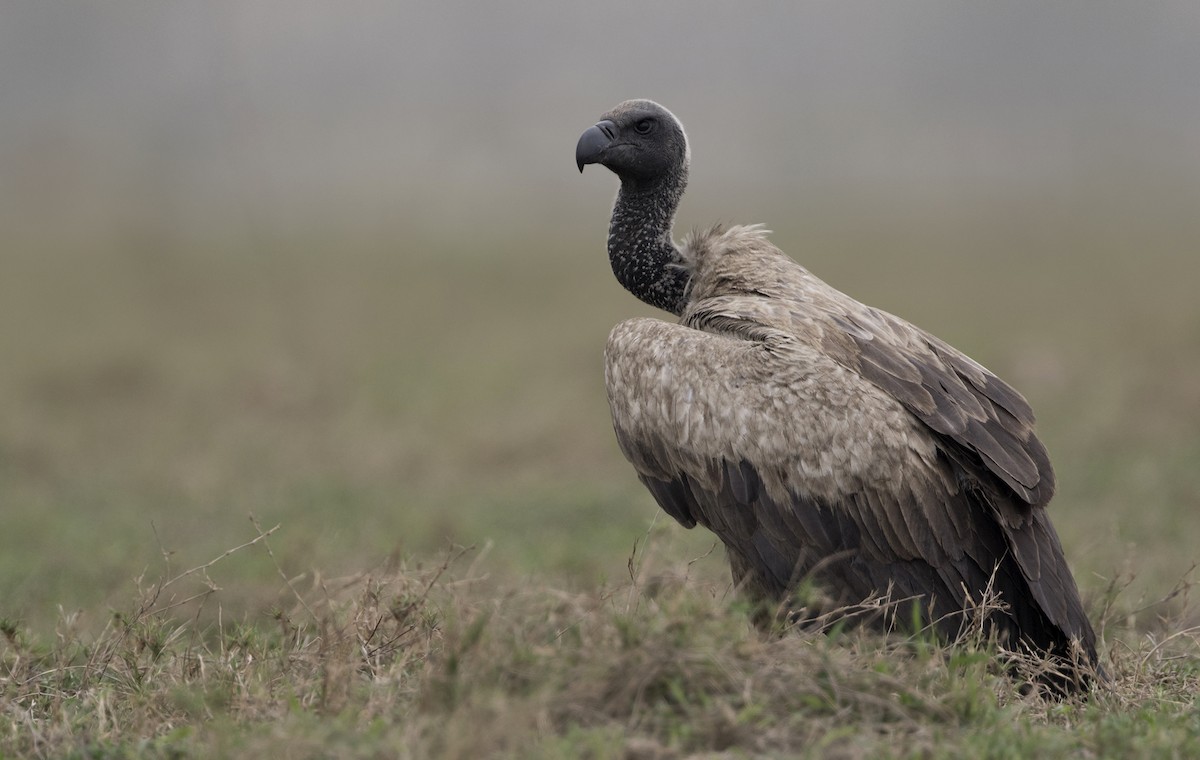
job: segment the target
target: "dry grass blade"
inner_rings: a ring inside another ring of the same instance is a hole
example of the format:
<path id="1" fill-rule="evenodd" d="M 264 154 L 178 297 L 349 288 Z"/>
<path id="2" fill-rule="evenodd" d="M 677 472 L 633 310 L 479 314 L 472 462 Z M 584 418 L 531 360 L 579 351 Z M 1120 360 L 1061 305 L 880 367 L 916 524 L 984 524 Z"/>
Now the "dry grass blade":
<path id="1" fill-rule="evenodd" d="M 1032 678 L 1055 666 L 1027 652 L 1001 652 L 985 638 L 979 619 L 999 609 L 986 594 L 958 641 L 946 643 L 924 632 L 882 635 L 844 621 L 903 613 L 905 600 L 873 599 L 764 636 L 751 623 L 744 605 L 726 588 L 687 578 L 675 583 L 646 582 L 579 592 L 526 583 L 517 588 L 491 584 L 481 574 L 479 557 L 460 569 L 469 548 L 453 547 L 428 568 L 399 561 L 379 570 L 326 581 L 315 571 L 309 592 L 285 583 L 280 593 L 305 596 L 301 621 L 271 628 L 252 624 L 203 626 L 197 614 L 182 615 L 188 598 L 197 609 L 218 594 L 207 575 L 233 552 L 262 544 L 271 531 L 145 590 L 129 615 L 116 617 L 90 642 L 74 631 L 70 615 L 49 644 L 32 641 L 18 630 L 6 633 L 0 678 L 0 753 L 27 756 L 163 753 L 238 756 L 262 752 L 312 758 L 333 753 L 429 757 L 474 757 L 499 752 L 523 756 L 666 756 L 718 752 L 771 755 L 811 752 L 838 757 L 938 754 L 951 746 L 956 754 L 1028 754 L 1036 745 L 1096 755 L 1144 747 L 1196 746 L 1200 733 L 1186 728 L 1200 673 L 1200 645 L 1193 627 L 1169 627 L 1164 637 L 1126 633 L 1124 647 L 1113 655 L 1113 679 L 1088 702 L 1044 700 L 1010 675 L 1013 668 Z M 187 577 L 199 578 L 206 591 L 165 599 Z M 1114 738 L 1113 730 L 1142 715 L 1157 716 Z M 659 557 L 642 555 L 638 580 Z"/>

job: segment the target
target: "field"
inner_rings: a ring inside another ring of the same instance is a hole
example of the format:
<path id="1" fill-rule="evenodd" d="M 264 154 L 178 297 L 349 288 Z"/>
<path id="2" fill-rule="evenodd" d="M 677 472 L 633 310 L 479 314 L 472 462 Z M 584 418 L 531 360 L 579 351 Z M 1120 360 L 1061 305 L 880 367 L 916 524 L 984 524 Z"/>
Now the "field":
<path id="1" fill-rule="evenodd" d="M 835 756 L 1193 756 L 1200 753 L 1200 646 L 1188 597 L 1200 534 L 1200 316 L 1200 224 L 1187 204 L 1096 191 L 1095 197 L 1035 201 L 1010 196 L 911 214 L 871 199 L 803 211 L 764 208 L 748 221 L 771 221 L 777 243 L 836 286 L 934 331 L 1009 379 L 1031 399 L 1060 478 L 1052 514 L 1098 630 L 1112 681 L 1087 700 L 1057 702 L 1022 693 L 983 641 L 947 646 L 850 632 L 760 637 L 747 623 L 711 535 L 684 530 L 658 511 L 615 449 L 602 388 L 601 347 L 611 324 L 646 311 L 615 285 L 603 255 L 604 207 L 577 223 L 441 230 L 416 225 L 356 236 L 342 228 L 236 229 L 200 239 L 137 223 L 96 237 L 69 230 L 10 241 L 0 286 L 0 757 L 480 757 L 675 757 L 694 753 Z M 723 217 L 701 204 L 685 225 Z"/>

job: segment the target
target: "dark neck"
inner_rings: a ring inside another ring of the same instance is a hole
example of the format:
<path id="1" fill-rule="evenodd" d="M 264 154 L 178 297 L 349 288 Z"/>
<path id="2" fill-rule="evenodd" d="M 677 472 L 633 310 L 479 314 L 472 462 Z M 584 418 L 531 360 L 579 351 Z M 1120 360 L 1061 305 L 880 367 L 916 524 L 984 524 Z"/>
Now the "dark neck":
<path id="1" fill-rule="evenodd" d="M 608 240 L 608 249 L 611 266 L 618 281 L 641 301 L 677 315 L 682 314 L 686 301 L 686 294 L 690 273 L 671 237 L 674 216 L 686 185 L 688 171 L 684 169 L 648 186 L 623 181 L 614 206 Z"/>

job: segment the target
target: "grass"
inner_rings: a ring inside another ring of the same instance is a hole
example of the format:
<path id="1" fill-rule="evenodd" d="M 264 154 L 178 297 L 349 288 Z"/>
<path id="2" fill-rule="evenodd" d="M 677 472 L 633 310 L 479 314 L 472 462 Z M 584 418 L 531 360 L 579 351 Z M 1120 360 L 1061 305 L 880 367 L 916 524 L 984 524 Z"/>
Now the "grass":
<path id="1" fill-rule="evenodd" d="M 1188 756 L 1200 750 L 1195 694 L 1200 663 L 1188 576 L 1200 544 L 1200 391 L 1197 227 L 1186 203 L 1121 213 L 1084 199 L 1064 208 L 1014 200 L 1000 217 L 964 206 L 921 219 L 883 208 L 774 214 L 777 242 L 842 289 L 932 329 L 1014 382 L 1032 401 L 1061 482 L 1051 510 L 1093 618 L 1101 625 L 1111 685 L 1086 701 L 1053 702 L 1022 694 L 984 641 L 950 647 L 854 632 L 762 638 L 746 621 L 710 535 L 681 529 L 660 513 L 615 450 L 602 391 L 600 349 L 611 324 L 643 310 L 613 284 L 601 251 L 603 223 L 504 231 L 488 239 L 472 228 L 419 236 L 234 232 L 206 241 L 140 233 L 16 235 L 4 254 L 0 313 L 0 757 L 384 756 L 669 757 L 706 752 L 739 756 Z"/>
<path id="2" fill-rule="evenodd" d="M 698 752 L 849 757 L 1086 755 L 1114 757 L 1189 756 L 1200 748 L 1195 694 L 1200 682 L 1197 632 L 1164 620 L 1171 634 L 1161 639 L 1105 622 L 1112 680 L 1087 698 L 1060 701 L 1024 692 L 986 642 L 969 638 L 950 646 L 920 637 L 886 637 L 856 630 L 764 636 L 746 624 L 746 613 L 724 585 L 668 574 L 657 551 L 631 555 L 627 580 L 578 592 L 535 583 L 510 586 L 487 577 L 485 558 L 470 549 L 449 549 L 432 565 L 393 563 L 351 577 L 286 579 L 289 599 L 272 609 L 270 625 L 225 620 L 215 579 L 232 553 L 258 551 L 260 559 L 274 561 L 272 530 L 260 531 L 246 544 L 199 566 L 145 585 L 132 603 L 115 612 L 98 635 L 85 635 L 64 615 L 52 640 L 42 641 L 5 621 L 0 746 L 16 756 L 135 757 L 287 756 L 292 757 L 675 757 Z"/>

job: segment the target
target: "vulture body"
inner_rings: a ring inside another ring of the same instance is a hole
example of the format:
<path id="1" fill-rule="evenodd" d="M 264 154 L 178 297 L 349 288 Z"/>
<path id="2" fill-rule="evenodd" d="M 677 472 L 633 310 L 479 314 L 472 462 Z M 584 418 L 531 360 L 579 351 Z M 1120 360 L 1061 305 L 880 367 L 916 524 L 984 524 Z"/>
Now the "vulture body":
<path id="1" fill-rule="evenodd" d="M 1084 687 L 1097 666 L 1095 637 L 1045 506 L 1055 491 L 1054 475 L 1046 450 L 1033 431 L 1034 414 L 1021 394 L 963 353 L 898 317 L 864 305 L 831 287 L 775 248 L 760 227 L 712 228 L 675 245 L 670 230 L 685 187 L 690 156 L 685 132 L 671 112 L 649 100 L 622 102 L 582 135 L 576 149 L 577 166 L 599 162 L 621 179 L 607 247 L 615 276 L 635 297 L 679 316 L 679 323 L 643 318 L 622 322 L 610 333 L 605 353 L 606 386 L 618 444 L 660 506 L 687 528 L 703 524 L 724 542 L 737 585 L 764 603 L 784 604 L 800 583 L 817 585 L 829 603 L 850 605 L 883 595 L 916 604 L 923 620 L 953 638 L 988 594 L 1001 603 L 983 622 L 1003 646 L 1045 653 L 1063 666 L 1055 684 L 1066 691 Z M 907 610 L 879 622 L 886 627 L 911 620 Z"/>

